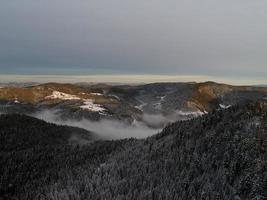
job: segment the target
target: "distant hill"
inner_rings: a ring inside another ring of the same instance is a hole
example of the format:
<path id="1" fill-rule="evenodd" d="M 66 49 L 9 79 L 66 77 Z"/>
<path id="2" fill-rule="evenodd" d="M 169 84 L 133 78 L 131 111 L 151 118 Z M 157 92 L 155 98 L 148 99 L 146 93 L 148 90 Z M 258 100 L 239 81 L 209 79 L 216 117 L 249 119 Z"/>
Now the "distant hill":
<path id="1" fill-rule="evenodd" d="M 0 88 L 0 112 L 5 113 L 17 113 L 30 114 L 46 110 L 57 110 L 62 119 L 69 119 L 80 120 L 84 118 L 93 121 L 98 121 L 102 119 L 111 120 L 119 120 L 130 124 L 138 121 L 146 124 L 152 126 L 146 119 L 146 115 L 159 115 L 158 117 L 164 119 L 159 125 L 161 128 L 168 123 L 173 121 L 187 119 L 208 113 L 218 109 L 223 109 L 248 100 L 261 100 L 267 98 L 267 88 L 263 87 L 241 86 L 234 86 L 212 82 L 196 83 L 191 82 L 189 83 L 157 83 L 141 85 L 109 85 L 105 84 L 87 85 L 50 83 L 25 87 L 8 87 Z"/>
<path id="2" fill-rule="evenodd" d="M 258 87 L 267 87 L 267 84 L 261 84 L 263 85 L 258 85 Z"/>
<path id="3" fill-rule="evenodd" d="M 241 103 L 227 109 L 215 110 L 205 115 L 190 120 L 176 122 L 164 128 L 162 132 L 149 138 L 140 140 L 132 139 L 113 141 L 97 141 L 87 145 L 77 146 L 67 144 L 67 135 L 61 135 L 61 128 L 41 121 L 19 116 L 6 116 L 0 117 L 1 150 L 0 155 L 0 193 L 3 199 L 84 199 L 213 199 L 267 199 L 267 193 L 267 102 L 266 101 Z M 22 141 L 32 141 L 30 144 Z M 37 127 L 40 127 L 39 136 Z"/>
<path id="4" fill-rule="evenodd" d="M 90 88 L 86 88 L 71 84 L 48 83 L 46 84 L 36 85 L 28 87 L 6 87 L 0 88 L 0 112 L 5 113 L 18 113 L 31 114 L 35 112 L 50 109 L 54 109 L 61 110 L 62 116 L 64 118 L 68 118 L 73 116 L 74 119 L 78 119 L 87 118 L 94 121 L 100 120 L 102 118 L 110 118 L 121 119 L 121 116 L 127 120 L 129 118 L 138 118 L 140 111 L 124 102 L 121 102 L 113 96 L 105 95 L 103 90 L 101 94 L 98 89 Z"/>

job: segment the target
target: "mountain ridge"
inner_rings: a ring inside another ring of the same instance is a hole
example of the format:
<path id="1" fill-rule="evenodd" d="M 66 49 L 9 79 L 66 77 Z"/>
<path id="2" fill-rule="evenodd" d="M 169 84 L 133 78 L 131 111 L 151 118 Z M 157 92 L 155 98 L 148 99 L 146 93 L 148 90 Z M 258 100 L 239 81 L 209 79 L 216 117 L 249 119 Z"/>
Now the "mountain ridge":
<path id="1" fill-rule="evenodd" d="M 217 109 L 222 109 L 247 100 L 259 100 L 267 98 L 267 88 L 248 86 L 234 86 L 212 82 L 192 83 L 154 83 L 142 85 L 118 85 L 114 86 L 105 84 L 85 85 L 87 84 L 77 85 L 72 84 L 50 83 L 24 87 L 8 87 L 0 88 L 0 112 L 7 113 L 21 112 L 25 114 L 30 114 L 44 110 L 60 110 L 63 119 L 76 119 L 80 120 L 84 118 L 95 121 L 98 121 L 103 119 L 124 121 L 131 124 L 136 121 L 147 123 L 143 117 L 147 115 L 153 115 L 160 116 L 170 122 L 180 119 L 187 119 L 210 112 Z"/>

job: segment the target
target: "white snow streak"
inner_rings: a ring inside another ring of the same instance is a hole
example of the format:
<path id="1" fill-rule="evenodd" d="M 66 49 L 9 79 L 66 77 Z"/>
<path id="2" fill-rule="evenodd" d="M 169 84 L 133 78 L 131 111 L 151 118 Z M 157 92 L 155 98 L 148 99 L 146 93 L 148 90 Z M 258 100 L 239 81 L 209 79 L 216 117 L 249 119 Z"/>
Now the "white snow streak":
<path id="1" fill-rule="evenodd" d="M 102 96 L 104 94 L 98 93 L 89 93 L 92 95 L 98 96 Z"/>
<path id="2" fill-rule="evenodd" d="M 232 107 L 230 106 L 232 105 L 227 105 L 219 104 L 220 108 L 225 109 Z"/>
<path id="3" fill-rule="evenodd" d="M 204 114 L 207 114 L 209 112 L 205 111 L 204 112 L 198 111 L 191 112 L 189 111 L 183 111 L 180 110 L 176 111 L 177 114 L 183 116 L 200 116 Z"/>

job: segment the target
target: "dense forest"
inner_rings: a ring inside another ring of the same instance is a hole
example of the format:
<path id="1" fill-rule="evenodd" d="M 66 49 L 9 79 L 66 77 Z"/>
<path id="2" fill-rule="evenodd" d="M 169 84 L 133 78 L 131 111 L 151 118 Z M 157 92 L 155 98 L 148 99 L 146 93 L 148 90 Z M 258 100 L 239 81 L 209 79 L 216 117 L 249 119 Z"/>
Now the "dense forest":
<path id="1" fill-rule="evenodd" d="M 126 199 L 164 199 L 168 200 L 175 199 L 207 199 L 211 200 L 220 199 L 255 199 L 259 200 L 267 199 L 267 102 L 250 102 L 230 107 L 225 110 L 216 110 L 208 114 L 190 120 L 173 123 L 164 128 L 162 132 L 146 139 L 133 139 L 110 141 L 104 141 L 94 140 L 93 136 L 82 130 L 64 126 L 58 126 L 23 115 L 0 115 L 0 199 L 17 199 L 21 200 L 32 199 L 66 200 L 87 199 Z M 73 135 L 86 137 L 87 143 L 69 142 Z"/>

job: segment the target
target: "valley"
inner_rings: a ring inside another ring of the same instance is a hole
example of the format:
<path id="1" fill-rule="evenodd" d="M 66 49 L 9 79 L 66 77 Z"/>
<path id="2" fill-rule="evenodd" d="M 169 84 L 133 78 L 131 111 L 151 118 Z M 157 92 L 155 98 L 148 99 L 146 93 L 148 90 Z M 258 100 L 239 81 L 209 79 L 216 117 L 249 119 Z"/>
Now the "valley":
<path id="1" fill-rule="evenodd" d="M 185 120 L 200 116 L 219 109 L 226 109 L 239 103 L 254 100 L 261 100 L 267 98 L 267 88 L 262 87 L 242 86 L 234 86 L 212 82 L 196 83 L 156 83 L 141 85 L 119 85 L 97 84 L 61 84 L 57 83 L 37 84 L 29 85 L 25 84 L 20 87 L 16 86 L 8 86 L 0 88 L 0 113 L 16 113 L 25 114 L 60 124 L 73 125 L 69 122 L 74 121 L 76 124 L 81 121 L 87 120 L 89 123 L 107 121 L 112 123 L 115 122 L 115 126 L 125 126 L 128 128 L 141 127 L 145 129 L 151 129 L 149 135 L 155 133 L 169 123 L 181 120 Z M 80 128 L 86 128 L 83 124 Z M 48 120 L 47 113 L 50 116 Z"/>
<path id="2" fill-rule="evenodd" d="M 211 82 L 204 83 L 158 83 L 142 85 L 70 84 L 47 83 L 16 87 L 10 86 L 0 88 L 0 139 L 1 143 L 0 154 L 0 199 L 49 199 L 53 200 L 80 199 L 196 199 L 259 199 L 266 198 L 267 140 L 267 87 L 233 86 Z"/>
<path id="3" fill-rule="evenodd" d="M 178 121 L 167 126 L 159 133 L 144 139 L 130 139 L 106 141 L 97 139 L 93 134 L 81 129 L 55 125 L 28 116 L 15 114 L 0 115 L 0 170 L 1 174 L 0 185 L 0 199 L 49 199 L 53 200 L 78 199 L 193 199 L 266 199 L 267 183 L 266 171 L 267 167 L 267 103 L 263 101 L 241 103 L 226 109 L 217 110 L 190 120 Z"/>

